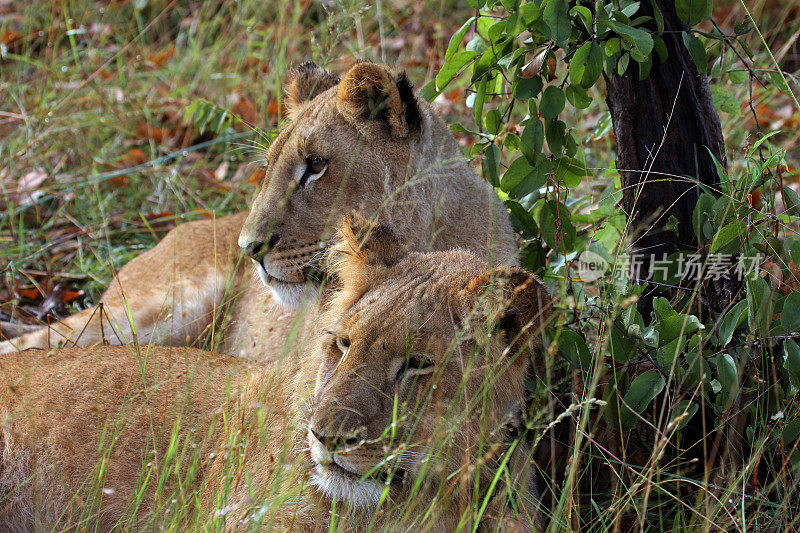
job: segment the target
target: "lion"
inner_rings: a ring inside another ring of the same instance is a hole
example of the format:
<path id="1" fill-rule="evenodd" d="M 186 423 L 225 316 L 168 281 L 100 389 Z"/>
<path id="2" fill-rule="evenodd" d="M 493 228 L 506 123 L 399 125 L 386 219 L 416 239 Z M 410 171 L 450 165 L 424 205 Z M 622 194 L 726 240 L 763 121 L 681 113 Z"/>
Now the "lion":
<path id="1" fill-rule="evenodd" d="M 260 528 L 300 531 L 453 531 L 460 527 L 485 531 L 534 531 L 542 526 L 524 421 L 525 387 L 530 349 L 551 313 L 550 296 L 534 275 L 517 267 L 491 267 L 471 251 L 410 252 L 390 228 L 347 217 L 341 227 L 342 240 L 331 248 L 331 270 L 341 281 L 328 300 L 302 357 L 288 356 L 272 364 L 181 347 L 94 346 L 11 354 L 0 359 L 0 410 L 2 417 L 0 480 L 0 530 L 28 531 L 38 527 L 87 528 L 254 530 Z"/>
<path id="2" fill-rule="evenodd" d="M 286 89 L 287 124 L 271 143 L 266 158 L 266 176 L 250 212 L 178 225 L 159 244 L 122 267 L 98 304 L 46 327 L 0 344 L 0 353 L 65 345 L 87 346 L 98 342 L 204 346 L 241 357 L 275 353 L 288 337 L 300 334 L 293 319 L 301 304 L 319 301 L 322 273 L 316 264 L 340 216 L 350 211 L 391 226 L 407 248 L 420 251 L 466 248 L 493 264 L 517 265 L 517 246 L 507 211 L 490 186 L 470 169 L 447 126 L 425 101 L 415 96 L 407 75 L 380 64 L 359 61 L 340 79 L 312 63 L 304 63 L 291 73 Z M 241 248 L 251 261 L 243 260 L 237 242 Z"/>

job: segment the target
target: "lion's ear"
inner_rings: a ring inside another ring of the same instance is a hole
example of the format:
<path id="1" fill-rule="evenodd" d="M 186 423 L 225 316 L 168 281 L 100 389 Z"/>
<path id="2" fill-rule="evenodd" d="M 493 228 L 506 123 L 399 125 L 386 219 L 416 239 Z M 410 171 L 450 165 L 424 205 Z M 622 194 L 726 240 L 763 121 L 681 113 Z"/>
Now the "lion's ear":
<path id="1" fill-rule="evenodd" d="M 497 329 L 503 331 L 513 353 L 524 348 L 539 337 L 552 313 L 552 300 L 547 290 L 533 274 L 523 269 L 516 267 L 501 266 L 473 278 L 467 285 L 465 291 L 469 299 L 488 309 L 487 318 L 496 324 Z"/>
<path id="2" fill-rule="evenodd" d="M 311 100 L 318 95 L 339 83 L 339 78 L 312 62 L 305 62 L 290 72 L 288 82 L 285 88 L 285 105 L 290 119 L 295 119 L 304 103 Z"/>
<path id="3" fill-rule="evenodd" d="M 420 131 L 421 123 L 420 109 L 411 85 L 404 71 L 395 75 L 388 67 L 368 62 L 360 62 L 351 67 L 344 77 L 337 92 L 339 103 L 339 109 L 343 116 L 361 130 L 373 123 L 384 123 L 393 137 L 404 139 Z"/>
<path id="4" fill-rule="evenodd" d="M 375 270 L 383 270 L 394 265 L 407 254 L 407 250 L 392 230 L 386 224 L 375 224 L 371 223 L 358 214 L 354 212 L 345 216 L 339 226 L 338 231 L 337 241 L 332 247 L 328 257 L 332 263 L 332 269 L 346 285 L 359 285 L 374 279 L 381 274 Z"/>

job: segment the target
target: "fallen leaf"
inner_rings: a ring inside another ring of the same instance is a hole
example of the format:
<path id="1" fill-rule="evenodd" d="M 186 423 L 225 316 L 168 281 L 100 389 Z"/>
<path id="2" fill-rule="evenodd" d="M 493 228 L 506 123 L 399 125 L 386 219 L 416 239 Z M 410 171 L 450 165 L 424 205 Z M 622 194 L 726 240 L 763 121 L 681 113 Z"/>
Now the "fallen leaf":
<path id="1" fill-rule="evenodd" d="M 38 189 L 47 178 L 48 174 L 42 169 L 38 168 L 25 173 L 17 182 L 17 187 L 8 192 L 10 197 L 14 202 L 19 203 L 26 201 L 35 201 L 37 196 L 41 194 Z"/>
<path id="2" fill-rule="evenodd" d="M 265 170 L 262 168 L 258 168 L 253 172 L 249 175 L 246 181 L 250 184 L 254 186 L 258 187 L 264 178 L 266 174 Z"/>
<path id="3" fill-rule="evenodd" d="M 228 172 L 229 166 L 229 162 L 224 160 L 214 172 L 214 177 L 218 180 L 224 180 Z"/>
<path id="4" fill-rule="evenodd" d="M 136 148 L 132 148 L 117 160 L 117 165 L 121 168 L 128 168 L 144 164 L 147 160 L 146 154 L 140 149 Z"/>
<path id="5" fill-rule="evenodd" d="M 69 303 L 84 295 L 83 291 L 64 290 L 61 295 L 61 300 L 65 303 Z"/>
<path id="6" fill-rule="evenodd" d="M 268 74 L 270 69 L 268 63 L 257 57 L 251 56 L 245 60 L 245 69 L 256 70 L 264 74 Z"/>
<path id="7" fill-rule="evenodd" d="M 266 110 L 267 115 L 271 120 L 276 121 L 280 118 L 280 107 L 277 100 L 273 100 L 267 103 Z"/>
<path id="8" fill-rule="evenodd" d="M 172 138 L 175 132 L 165 128 L 161 128 L 153 126 L 145 122 L 142 122 L 136 126 L 136 136 L 141 140 L 147 141 L 151 139 L 157 143 L 160 144 L 166 140 Z"/>
<path id="9" fill-rule="evenodd" d="M 244 95 L 237 95 L 237 100 L 232 107 L 232 112 L 240 118 L 246 123 L 253 124 L 256 122 L 256 112 L 255 107 L 251 101 Z M 242 129 L 246 129 L 246 126 L 238 122 L 235 126 L 236 130 Z"/>
<path id="10" fill-rule="evenodd" d="M 8 28 L 0 34 L 0 43 L 6 46 L 9 46 L 24 37 L 20 32 L 10 28 Z"/>
<path id="11" fill-rule="evenodd" d="M 19 296 L 31 300 L 36 300 L 40 299 L 42 295 L 38 288 L 31 288 L 29 289 L 19 288 L 15 290 Z"/>
<path id="12" fill-rule="evenodd" d="M 174 56 L 175 52 L 174 47 L 168 49 L 161 52 L 150 55 L 146 60 L 153 66 L 159 68 L 163 66 L 166 62 Z"/>

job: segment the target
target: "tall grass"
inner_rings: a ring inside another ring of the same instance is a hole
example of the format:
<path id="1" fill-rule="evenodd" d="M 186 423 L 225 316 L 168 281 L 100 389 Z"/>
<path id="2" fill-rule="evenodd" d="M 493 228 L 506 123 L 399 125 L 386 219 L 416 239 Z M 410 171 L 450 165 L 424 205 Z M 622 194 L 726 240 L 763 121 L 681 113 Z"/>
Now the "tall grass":
<path id="1" fill-rule="evenodd" d="M 281 120 L 282 79 L 289 68 L 309 58 L 339 71 L 354 58 L 384 59 L 408 67 L 418 85 L 430 78 L 450 34 L 469 15 L 464 5 L 427 0 L 423 5 L 381 2 L 367 7 L 360 3 L 169 2 L 165 1 L 105 3 L 85 1 L 17 4 L 0 21 L 0 161 L 0 261 L 4 275 L 0 298 L 0 313 L 33 322 L 48 310 L 45 301 L 57 284 L 84 294 L 55 301 L 55 312 L 67 313 L 93 304 L 118 268 L 156 242 L 177 222 L 245 210 L 254 191 L 249 163 L 261 157 L 263 139 L 234 122 L 202 133 L 184 114 L 192 102 L 201 98 L 227 109 L 266 130 L 275 131 Z M 762 438 L 747 450 L 731 448 L 723 431 L 718 440 L 673 443 L 669 420 L 652 430 L 657 447 L 627 456 L 628 444 L 653 437 L 608 430 L 596 414 L 602 382 L 599 365 L 582 384 L 574 375 L 530 385 L 539 393 L 528 421 L 530 437 L 553 456 L 537 464 L 540 488 L 545 490 L 544 509 L 553 531 L 669 530 L 726 531 L 757 529 L 792 531 L 798 529 L 798 489 L 776 479 L 764 492 L 747 489 L 748 478 L 758 475 L 766 444 Z M 159 525 L 167 529 L 212 529 L 225 527 L 227 497 L 245 466 L 236 452 L 244 446 L 237 422 L 223 416 L 198 437 L 200 444 L 223 436 L 229 450 L 213 523 L 200 521 L 203 457 L 187 438 L 184 418 L 178 414 L 168 427 L 153 427 L 153 440 L 166 442 L 164 457 L 142 459 L 139 490 L 127 509 L 124 529 Z M 792 61 L 792 43 L 800 32 L 794 3 L 759 2 L 749 7 L 777 61 Z M 85 513 L 80 519 L 90 530 L 98 517 L 92 511 L 105 494 L 105 466 L 126 420 L 123 412 L 119 424 L 106 427 L 97 445 L 97 463 L 80 496 Z M 796 108 L 786 114 L 780 97 L 765 93 L 755 103 L 781 112 L 775 120 L 759 122 L 760 128 L 780 127 L 791 164 L 797 164 Z M 747 164 L 739 147 L 749 142 L 755 126 L 747 113 L 722 115 L 733 171 Z M 288 503 L 307 487 L 293 485 L 280 477 L 255 499 L 264 510 L 252 522 L 270 526 L 270 508 Z M 600 132 L 598 141 L 584 143 L 587 159 L 603 169 L 613 157 L 611 140 Z M 597 108 L 573 121 L 587 139 L 601 117 Z M 587 196 L 601 197 L 607 189 L 603 177 L 587 185 Z M 547 399 L 545 387 L 569 391 L 559 406 Z M 701 461 L 724 456 L 729 459 L 721 469 L 705 470 Z M 152 498 L 155 502 L 153 519 L 139 517 L 139 509 Z M 296 354 L 299 348 L 287 348 L 276 364 Z M 473 511 L 479 513 L 484 500 L 475 497 Z M 330 529 L 347 529 L 346 517 Z M 605 324 L 592 324 L 598 339 Z M 419 501 L 433 511 L 437 501 Z M 708 420 L 706 426 L 719 430 L 718 421 Z M 766 58 L 760 64 L 766 72 L 772 68 Z M 443 432 L 442 447 L 453 436 Z M 668 399 L 653 409 L 665 411 Z M 144 365 L 148 350 L 139 347 Z M 261 437 L 289 440 L 287 435 Z"/>

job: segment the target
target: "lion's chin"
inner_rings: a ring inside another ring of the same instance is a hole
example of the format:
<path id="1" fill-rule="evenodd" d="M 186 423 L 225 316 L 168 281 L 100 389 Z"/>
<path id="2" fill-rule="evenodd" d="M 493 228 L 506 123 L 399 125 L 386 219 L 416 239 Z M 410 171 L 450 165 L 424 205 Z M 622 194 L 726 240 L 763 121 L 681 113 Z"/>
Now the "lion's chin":
<path id="1" fill-rule="evenodd" d="M 314 284 L 308 283 L 294 283 L 282 281 L 273 278 L 269 286 L 273 296 L 277 303 L 288 312 L 297 312 L 304 304 L 317 301 L 319 294 L 319 290 Z"/>
<path id="2" fill-rule="evenodd" d="M 315 283 L 297 282 L 287 282 L 270 275 L 261 264 L 253 261 L 257 273 L 262 283 L 270 289 L 273 297 L 280 306 L 287 312 L 297 312 L 304 303 L 312 302 L 316 302 L 319 297 L 319 288 Z"/>
<path id="3" fill-rule="evenodd" d="M 310 482 L 315 486 L 329 499 L 339 501 L 346 501 L 355 508 L 367 509 L 375 507 L 380 501 L 382 494 L 389 488 L 382 483 L 376 480 L 368 478 L 361 478 L 346 471 L 337 465 L 333 464 L 327 467 L 316 463 Z"/>

